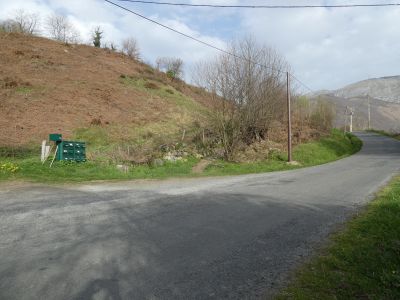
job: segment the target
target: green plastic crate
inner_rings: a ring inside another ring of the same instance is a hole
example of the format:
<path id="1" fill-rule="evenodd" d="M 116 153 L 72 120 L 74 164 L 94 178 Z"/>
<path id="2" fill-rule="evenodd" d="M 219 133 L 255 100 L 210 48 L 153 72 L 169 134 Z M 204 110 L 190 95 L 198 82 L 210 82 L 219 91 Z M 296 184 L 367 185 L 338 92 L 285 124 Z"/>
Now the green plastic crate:
<path id="1" fill-rule="evenodd" d="M 61 161 L 71 161 L 82 162 L 86 161 L 86 145 L 84 142 L 68 141 L 63 141 L 58 144 L 58 148 L 56 156 L 56 160 Z"/>

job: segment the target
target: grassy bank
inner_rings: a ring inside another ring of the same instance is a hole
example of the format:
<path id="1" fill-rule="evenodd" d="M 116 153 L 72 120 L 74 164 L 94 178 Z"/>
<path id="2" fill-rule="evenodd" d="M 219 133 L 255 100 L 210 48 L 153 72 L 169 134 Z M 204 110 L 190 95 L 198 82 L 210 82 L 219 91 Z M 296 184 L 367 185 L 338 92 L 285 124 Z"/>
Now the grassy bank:
<path id="1" fill-rule="evenodd" d="M 125 173 L 117 169 L 115 165 L 110 165 L 106 163 L 100 163 L 88 162 L 79 164 L 77 163 L 70 163 L 56 162 L 51 169 L 48 163 L 42 165 L 37 157 L 31 157 L 25 158 L 12 158 L 0 157 L 0 180 L 29 180 L 41 182 L 77 182 L 95 180 L 116 180 L 161 178 L 174 177 L 193 176 L 192 171 L 193 166 L 198 162 L 198 159 L 190 158 L 175 163 L 167 162 L 161 166 L 152 166 L 144 165 L 132 167 Z M 336 160 L 352 154 L 358 151 L 361 147 L 361 141 L 357 138 L 353 136 L 344 134 L 335 130 L 331 135 L 314 142 L 299 145 L 293 149 L 293 158 L 301 164 L 297 166 L 293 165 L 287 165 L 285 154 L 277 154 L 264 161 L 243 164 L 218 161 L 209 166 L 201 176 L 233 175 L 237 174 L 256 173 L 291 169 L 320 164 Z"/>
<path id="2" fill-rule="evenodd" d="M 345 135 L 341 132 L 337 130 L 333 130 L 330 136 L 322 138 L 320 140 L 296 146 L 293 151 L 293 159 L 300 164 L 298 165 L 290 165 L 286 164 L 287 156 L 282 154 L 278 154 L 268 160 L 251 163 L 243 163 L 243 164 L 220 161 L 208 167 L 205 172 L 208 175 L 234 175 L 252 173 L 270 172 L 271 171 L 286 170 L 317 165 L 337 160 L 358 152 L 362 146 L 362 142 L 356 137 L 350 134 Z"/>
<path id="3" fill-rule="evenodd" d="M 384 190 L 380 192 L 375 200 L 369 204 L 365 212 L 349 222 L 345 230 L 333 236 L 331 245 L 318 257 L 299 271 L 295 280 L 277 299 L 400 299 L 400 177 L 396 177 Z"/>
<path id="4" fill-rule="evenodd" d="M 129 171 L 125 172 L 118 170 L 115 165 L 102 164 L 93 162 L 79 163 L 71 163 L 57 162 L 49 169 L 49 163 L 44 165 L 36 158 L 28 158 L 28 159 L 8 161 L 4 163 L 6 171 L 2 171 L 0 162 L 0 180 L 16 180 L 20 179 L 41 182 L 79 182 L 97 180 L 118 180 L 141 179 L 161 179 L 169 177 L 177 177 L 188 176 L 191 172 L 192 168 L 198 161 L 194 159 L 189 159 L 184 162 L 166 162 L 163 166 L 157 167 L 153 167 L 146 165 L 132 167 Z M 18 168 L 13 171 L 13 167 Z"/>
<path id="5" fill-rule="evenodd" d="M 393 138 L 400 140 L 400 133 L 390 133 L 382 130 L 378 130 L 370 129 L 372 130 L 368 130 L 368 132 L 371 132 L 379 134 Z"/>

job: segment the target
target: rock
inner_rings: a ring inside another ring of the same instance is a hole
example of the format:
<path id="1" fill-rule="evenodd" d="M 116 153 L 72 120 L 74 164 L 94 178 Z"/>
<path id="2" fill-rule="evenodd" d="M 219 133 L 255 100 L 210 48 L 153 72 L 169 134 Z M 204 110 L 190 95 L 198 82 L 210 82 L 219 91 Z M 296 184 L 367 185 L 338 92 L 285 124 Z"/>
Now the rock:
<path id="1" fill-rule="evenodd" d="M 158 158 L 159 159 L 154 159 L 152 163 L 153 165 L 154 166 L 159 167 L 164 165 L 164 161 L 163 160 Z"/>
<path id="2" fill-rule="evenodd" d="M 201 154 L 196 153 L 195 155 L 194 155 L 196 159 L 202 159 L 204 156 Z"/>
<path id="3" fill-rule="evenodd" d="M 121 172 L 128 173 L 129 170 L 129 166 L 125 165 L 117 165 L 117 167 L 116 165 L 117 169 L 121 171 Z"/>
<path id="4" fill-rule="evenodd" d="M 292 162 L 287 162 L 288 165 L 297 166 L 301 166 L 301 163 L 300 163 L 296 161 L 290 161 Z"/>
<path id="5" fill-rule="evenodd" d="M 175 153 L 169 152 L 162 158 L 166 161 L 174 162 L 179 161 L 183 159 L 180 153 Z"/>

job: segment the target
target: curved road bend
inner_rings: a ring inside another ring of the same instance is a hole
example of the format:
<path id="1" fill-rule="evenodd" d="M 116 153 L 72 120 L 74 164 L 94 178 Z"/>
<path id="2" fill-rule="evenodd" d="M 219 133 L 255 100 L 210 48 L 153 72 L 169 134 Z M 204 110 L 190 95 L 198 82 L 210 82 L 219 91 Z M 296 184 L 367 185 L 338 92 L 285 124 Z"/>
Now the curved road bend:
<path id="1" fill-rule="evenodd" d="M 363 150 L 354 156 L 329 164 L 292 171 L 219 178 L 210 178 L 148 182 L 98 183 L 75 186 L 53 186 L 18 184 L 1 184 L 0 189 L 0 299 L 256 299 L 262 297 L 270 298 L 282 285 L 290 272 L 321 243 L 334 228 L 368 200 L 375 191 L 400 169 L 400 142 L 370 133 L 358 134 L 364 142 Z"/>

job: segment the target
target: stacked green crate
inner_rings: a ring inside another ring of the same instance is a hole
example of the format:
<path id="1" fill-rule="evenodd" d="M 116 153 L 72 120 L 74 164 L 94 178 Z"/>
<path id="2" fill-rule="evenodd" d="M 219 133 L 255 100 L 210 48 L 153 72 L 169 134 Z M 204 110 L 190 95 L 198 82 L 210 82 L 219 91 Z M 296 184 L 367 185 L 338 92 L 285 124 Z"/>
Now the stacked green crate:
<path id="1" fill-rule="evenodd" d="M 71 161 L 82 162 L 86 161 L 86 146 L 84 142 L 66 141 L 61 141 L 58 145 L 57 155 L 56 159 L 60 161 Z"/>

